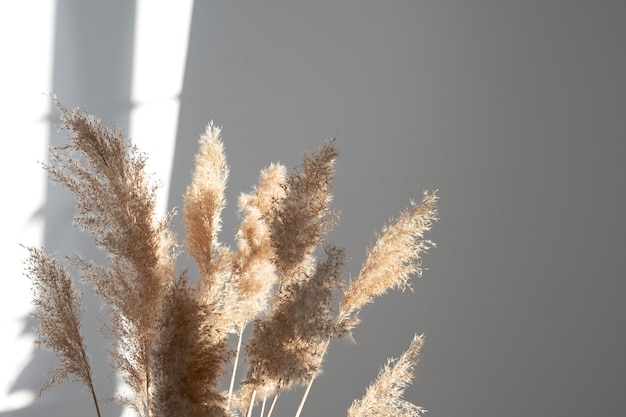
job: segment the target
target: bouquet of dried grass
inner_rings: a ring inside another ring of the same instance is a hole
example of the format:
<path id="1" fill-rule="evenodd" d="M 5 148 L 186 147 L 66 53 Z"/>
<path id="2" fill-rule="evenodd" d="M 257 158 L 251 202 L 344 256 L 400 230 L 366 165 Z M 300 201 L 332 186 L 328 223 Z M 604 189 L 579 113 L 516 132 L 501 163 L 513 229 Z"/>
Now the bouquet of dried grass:
<path id="1" fill-rule="evenodd" d="M 300 166 L 289 172 L 282 165 L 272 164 L 261 172 L 256 186 L 238 199 L 241 223 L 236 233 L 236 250 L 218 242 L 228 171 L 219 127 L 209 124 L 201 138 L 191 182 L 184 195 L 184 221 L 186 236 L 183 246 L 197 263 L 199 276 L 192 285 L 185 272 L 176 275 L 175 266 L 179 248 L 170 229 L 171 214 L 160 220 L 155 217 L 155 190 L 145 172 L 146 157 L 120 132 L 103 127 L 99 121 L 78 109 L 68 110 L 57 102 L 62 128 L 70 132 L 68 144 L 51 150 L 51 163 L 44 166 L 52 181 L 65 185 L 76 199 L 78 210 L 75 221 L 109 257 L 107 265 L 97 265 L 76 255 L 70 261 L 91 284 L 105 305 L 111 321 L 103 330 L 115 344 L 110 363 L 131 390 L 130 396 L 117 398 L 142 417 L 175 416 L 250 416 L 254 406 L 261 404 L 260 416 L 270 416 L 280 392 L 295 386 L 305 386 L 302 402 L 294 414 L 299 415 L 331 340 L 350 336 L 363 306 L 390 289 L 405 289 L 412 275 L 421 275 L 421 255 L 434 244 L 423 236 L 437 219 L 436 194 L 424 192 L 422 200 L 391 221 L 377 234 L 357 277 L 345 286 L 342 270 L 347 261 L 345 250 L 323 241 L 338 217 L 330 208 L 334 164 L 338 155 L 333 141 L 325 142 L 316 154 L 305 155 Z M 81 334 L 81 294 L 74 288 L 68 268 L 40 248 L 30 248 L 26 271 L 34 286 L 34 317 L 39 320 L 36 342 L 58 354 L 60 364 L 41 391 L 68 378 L 82 383 L 92 395 L 97 416 L 101 414 L 86 347 Z M 402 399 L 404 388 L 410 383 L 424 338 L 418 335 L 397 362 L 389 362 L 361 399 L 349 408 L 348 416 L 417 416 L 425 410 Z M 230 363 L 234 363 L 228 391 L 220 389 L 219 381 Z M 237 385 L 236 371 L 244 356 L 245 376 Z M 342 295 L 336 314 L 331 307 L 335 296 Z M 237 346 L 229 346 L 229 334 L 236 334 Z M 244 345 L 244 329 L 251 328 Z"/>

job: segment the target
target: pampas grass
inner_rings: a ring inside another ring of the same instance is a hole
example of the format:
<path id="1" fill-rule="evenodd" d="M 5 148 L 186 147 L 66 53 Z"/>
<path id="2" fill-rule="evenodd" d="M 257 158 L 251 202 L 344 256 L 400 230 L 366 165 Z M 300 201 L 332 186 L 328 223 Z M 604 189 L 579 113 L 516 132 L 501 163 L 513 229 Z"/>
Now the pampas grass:
<path id="1" fill-rule="evenodd" d="M 421 201 L 388 222 L 376 236 L 357 277 L 347 284 L 343 272 L 348 260 L 346 250 L 323 239 L 337 221 L 337 213 L 330 207 L 337 150 L 333 139 L 324 143 L 316 153 L 305 155 L 300 165 L 290 171 L 278 163 L 264 168 L 251 192 L 241 195 L 238 204 L 241 222 L 235 234 L 235 249 L 220 243 L 221 213 L 226 206 L 224 193 L 229 172 L 220 128 L 210 123 L 201 138 L 190 183 L 184 195 L 185 246 L 180 246 L 170 231 L 171 213 L 160 219 L 155 214 L 155 187 L 145 172 L 147 158 L 120 131 L 106 128 L 96 119 L 78 109 L 68 110 L 57 102 L 62 129 L 69 131 L 69 143 L 51 150 L 51 163 L 44 166 L 51 180 L 69 188 L 78 204 L 74 225 L 86 232 L 107 255 L 107 264 L 98 265 L 77 255 L 68 260 L 94 288 L 111 320 L 102 332 L 114 342 L 110 365 L 130 388 L 130 395 L 116 399 L 143 417 L 189 416 L 248 416 L 258 406 L 261 416 L 270 416 L 281 391 L 301 387 L 304 395 L 294 416 L 301 414 L 311 385 L 319 374 L 330 342 L 351 337 L 351 331 L 358 325 L 360 309 L 391 289 L 406 289 L 412 277 L 422 275 L 421 255 L 435 245 L 423 237 L 437 219 L 437 195 L 425 192 Z M 38 344 L 56 353 L 60 364 L 42 390 L 68 379 L 81 383 L 91 393 L 97 416 L 101 415 L 85 341 L 81 335 L 81 294 L 75 289 L 68 269 L 56 257 L 38 248 L 29 248 L 25 274 L 32 280 Z M 402 399 L 403 390 L 411 382 L 424 338 L 419 335 L 397 362 L 389 362 L 361 399 L 352 403 L 347 416 L 416 416 L 425 410 Z M 189 279 L 187 270 L 174 275 L 179 251 L 187 250 L 198 266 L 199 276 Z M 229 377 L 229 389 L 221 389 L 221 377 Z"/>
<path id="2" fill-rule="evenodd" d="M 401 417 L 415 417 L 425 412 L 425 409 L 402 399 L 405 388 L 409 385 L 414 376 L 414 369 L 419 359 L 424 340 L 423 335 L 414 337 L 410 346 L 397 361 L 390 359 L 380 372 L 377 378 L 368 388 L 365 395 L 359 400 L 354 401 L 348 411 L 348 417 L 376 417 L 380 416 Z"/>

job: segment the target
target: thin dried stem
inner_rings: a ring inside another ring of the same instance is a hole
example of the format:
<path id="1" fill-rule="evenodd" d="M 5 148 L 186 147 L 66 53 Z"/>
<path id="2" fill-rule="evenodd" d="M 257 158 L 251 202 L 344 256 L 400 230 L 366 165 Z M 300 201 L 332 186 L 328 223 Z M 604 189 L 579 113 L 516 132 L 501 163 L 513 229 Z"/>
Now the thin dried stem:
<path id="1" fill-rule="evenodd" d="M 272 413 L 279 396 L 280 390 L 281 389 L 278 389 L 275 394 L 272 401 L 270 408 L 268 412 L 267 417 L 271 417 Z"/>
<path id="2" fill-rule="evenodd" d="M 307 398 L 314 380 L 316 378 L 311 378 L 311 379 L 307 385 L 302 398 L 299 404 L 298 408 L 296 412 L 295 417 L 299 417 L 303 408 L 305 402 Z"/>
<path id="3" fill-rule="evenodd" d="M 248 408 L 246 415 L 247 417 L 251 417 L 252 411 L 254 404 L 256 396 L 256 389 L 253 389 L 253 390 L 250 397 Z"/>
<path id="4" fill-rule="evenodd" d="M 260 417 L 263 417 L 264 415 L 265 410 L 266 402 L 267 397 L 265 396 L 264 395 L 262 402 L 260 413 Z"/>
<path id="5" fill-rule="evenodd" d="M 233 368 L 230 382 L 228 395 L 227 406 L 230 407 L 236 377 L 236 373 L 240 355 L 241 349 L 242 344 L 243 334 L 245 327 L 241 327 L 241 328 L 238 334 L 238 340 Z"/>

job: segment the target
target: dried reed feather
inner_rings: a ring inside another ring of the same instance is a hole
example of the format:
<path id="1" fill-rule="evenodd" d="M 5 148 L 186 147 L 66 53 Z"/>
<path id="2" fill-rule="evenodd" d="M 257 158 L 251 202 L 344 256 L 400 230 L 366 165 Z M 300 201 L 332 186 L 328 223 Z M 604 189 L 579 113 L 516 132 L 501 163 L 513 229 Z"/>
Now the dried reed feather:
<path id="1" fill-rule="evenodd" d="M 420 351 L 423 345 L 424 337 L 420 335 L 414 337 L 409 348 L 397 361 L 389 360 L 386 366 L 382 369 L 377 378 L 367 389 L 362 399 L 354 401 L 348 411 L 348 417 L 416 417 L 426 412 L 426 410 L 407 401 L 402 398 L 404 391 L 414 377 L 414 370 L 420 357 Z"/>
<path id="2" fill-rule="evenodd" d="M 359 322 L 358 313 L 363 306 L 372 302 L 374 297 L 384 294 L 390 289 L 397 288 L 402 290 L 409 286 L 408 281 L 412 275 L 421 276 L 422 272 L 421 261 L 421 255 L 435 244 L 429 240 L 423 240 L 423 234 L 431 229 L 433 222 L 437 220 L 436 194 L 425 192 L 420 204 L 412 203 L 412 208 L 401 213 L 399 217 L 383 228 L 374 245 L 369 249 L 359 275 L 348 286 L 340 303 L 337 321 L 348 334 Z"/>
<path id="3" fill-rule="evenodd" d="M 45 167 L 53 181 L 61 183 L 73 193 L 79 210 L 75 218 L 75 225 L 90 233 L 95 243 L 107 252 L 110 262 L 109 267 L 97 267 L 90 263 L 83 263 L 83 271 L 94 283 L 96 291 L 103 299 L 111 317 L 111 324 L 106 331 L 112 335 L 118 348 L 112 352 L 113 363 L 135 395 L 130 399 L 120 399 L 143 416 L 148 415 L 150 378 L 149 355 L 156 332 L 156 313 L 159 309 L 163 292 L 172 279 L 175 257 L 173 250 L 174 241 L 169 228 L 169 217 L 161 221 L 155 221 L 155 186 L 149 184 L 145 171 L 146 157 L 124 137 L 123 132 L 104 128 L 98 120 L 76 109 L 69 111 L 57 102 L 62 128 L 70 131 L 70 144 L 51 150 L 52 162 Z"/>
<path id="4" fill-rule="evenodd" d="M 214 313 L 214 306 L 206 304 L 203 297 L 196 288 L 190 286 L 185 273 L 169 287 L 164 297 L 163 307 L 158 322 L 158 333 L 151 357 L 153 370 L 151 416 L 162 417 L 178 415 L 185 416 L 230 416 L 226 406 L 226 396 L 218 389 L 219 377 L 224 373 L 222 364 L 231 358 L 227 348 L 227 341 L 220 329 L 214 329 L 211 318 Z"/>
<path id="5" fill-rule="evenodd" d="M 286 168 L 279 164 L 272 164 L 267 168 L 262 170 L 258 180 L 258 184 L 251 193 L 241 195 L 239 199 L 239 211 L 242 218 L 241 224 L 236 233 L 237 251 L 233 259 L 232 269 L 235 276 L 234 284 L 237 296 L 235 319 L 236 329 L 238 340 L 234 365 L 229 388 L 228 399 L 229 405 L 232 397 L 243 338 L 243 333 L 247 323 L 266 310 L 274 285 L 278 279 L 274 262 L 275 254 L 271 239 L 270 228 L 267 219 L 275 202 L 284 198 L 284 186 L 286 174 Z"/>
<path id="6" fill-rule="evenodd" d="M 186 233 L 185 245 L 189 253 L 195 260 L 200 270 L 201 280 L 210 280 L 212 271 L 215 267 L 214 253 L 218 250 L 217 237 L 221 227 L 221 212 L 225 205 L 224 192 L 229 171 L 224 153 L 224 149 L 221 140 L 221 128 L 211 122 L 207 126 L 205 132 L 201 137 L 199 145 L 199 150 L 195 158 L 195 166 L 190 183 L 184 195 L 184 221 Z"/>
<path id="7" fill-rule="evenodd" d="M 275 253 L 271 238 L 271 231 L 268 219 L 274 203 L 286 197 L 284 188 L 286 173 L 284 165 L 272 164 L 261 172 L 257 185 L 251 193 L 241 195 L 239 199 L 239 210 L 242 216 L 242 222 L 236 233 L 237 253 L 234 258 L 233 271 L 238 278 L 236 284 L 240 302 L 238 302 L 240 327 L 252 319 L 258 314 L 266 310 L 272 289 L 277 280 L 277 274 L 274 261 Z"/>
<path id="8" fill-rule="evenodd" d="M 267 320 L 258 320 L 247 346 L 248 373 L 246 380 L 265 396 L 274 394 L 278 388 L 282 389 L 297 385 L 305 385 L 319 372 L 326 342 L 335 333 L 334 320 L 330 315 L 330 304 L 336 291 L 342 284 L 341 268 L 346 264 L 345 250 L 332 246 L 324 247 L 326 254 L 326 260 L 317 263 L 315 271 L 304 279 L 287 285 L 273 303 Z"/>
<path id="9" fill-rule="evenodd" d="M 34 294 L 33 304 L 37 307 L 31 316 L 40 322 L 36 329 L 37 338 L 34 342 L 57 354 L 61 365 L 53 371 L 51 376 L 45 385 L 40 390 L 40 394 L 66 379 L 71 378 L 83 384 L 91 393 L 98 417 L 101 415 L 93 383 L 91 367 L 86 351 L 86 347 L 81 331 L 82 295 L 74 288 L 72 280 L 67 270 L 51 255 L 43 253 L 41 249 L 29 248 L 26 273 L 31 280 Z"/>
<path id="10" fill-rule="evenodd" d="M 327 261 L 336 266 L 337 270 L 324 276 L 317 271 L 324 268 L 324 263 L 317 263 L 313 256 L 314 250 L 320 245 L 322 238 L 331 228 L 336 214 L 327 207 L 333 198 L 331 193 L 335 162 L 338 155 L 333 139 L 323 144 L 317 153 L 311 155 L 305 154 L 301 164 L 289 173 L 284 184 L 284 196 L 273 204 L 268 214 L 271 231 L 271 240 L 275 253 L 274 261 L 280 281 L 279 289 L 272 298 L 267 318 L 256 320 L 252 334 L 246 348 L 248 369 L 244 385 L 239 395 L 240 399 L 252 398 L 248 407 L 252 405 L 258 389 L 261 399 L 277 394 L 278 390 L 308 383 L 319 371 L 329 333 L 309 338 L 305 337 L 307 330 L 324 328 L 328 332 L 329 326 L 321 324 L 330 320 L 321 314 L 310 320 L 302 315 L 295 317 L 289 317 L 298 310 L 296 303 L 302 300 L 300 293 L 315 282 L 312 278 L 317 275 L 318 279 L 326 279 L 328 288 L 337 289 L 340 285 L 341 277 L 338 271 L 345 262 L 343 250 L 329 247 L 327 253 Z M 322 290 L 319 300 L 321 313 L 324 304 L 330 304 L 333 294 L 332 289 L 329 299 Z"/>
<path id="11" fill-rule="evenodd" d="M 322 237 L 333 225 L 336 214 L 330 210 L 328 206 L 332 199 L 332 182 L 334 174 L 334 165 L 338 155 L 334 140 L 325 143 L 317 153 L 311 156 L 305 153 L 300 167 L 296 167 L 288 176 L 285 186 L 285 196 L 275 206 L 270 215 L 271 235 L 272 243 L 276 252 L 276 265 L 282 285 L 290 282 L 302 274 L 310 264 L 312 253 L 319 244 Z"/>

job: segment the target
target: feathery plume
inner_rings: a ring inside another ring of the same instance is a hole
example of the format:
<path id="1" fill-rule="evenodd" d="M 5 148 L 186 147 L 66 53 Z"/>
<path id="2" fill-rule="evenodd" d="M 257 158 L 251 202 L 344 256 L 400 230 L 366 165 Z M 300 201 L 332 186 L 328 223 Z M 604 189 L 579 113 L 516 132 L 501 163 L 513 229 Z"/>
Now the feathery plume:
<path id="1" fill-rule="evenodd" d="M 229 171 L 226 161 L 223 145 L 221 141 L 221 128 L 211 122 L 207 126 L 205 132 L 200 139 L 199 150 L 195 158 L 195 168 L 193 172 L 191 182 L 184 195 L 184 222 L 186 233 L 185 245 L 190 254 L 195 260 L 200 270 L 202 280 L 208 280 L 215 265 L 214 255 L 218 248 L 217 236 L 221 227 L 221 212 L 225 205 L 224 192 Z"/>
<path id="2" fill-rule="evenodd" d="M 45 166 L 51 179 L 62 184 L 71 191 L 77 202 L 78 211 L 74 224 L 90 233 L 95 243 L 109 254 L 110 266 L 103 268 L 78 260 L 86 276 L 93 281 L 96 291 L 106 303 L 113 324 L 106 331 L 113 336 L 118 349 L 112 353 L 113 363 L 122 374 L 125 381 L 135 392 L 133 406 L 140 415 L 147 415 L 150 374 L 148 354 L 156 332 L 156 318 L 164 288 L 171 281 L 176 255 L 172 250 L 174 240 L 169 228 L 169 216 L 160 221 L 155 221 L 156 186 L 149 184 L 145 171 L 146 159 L 122 132 L 104 128 L 95 118 L 76 109 L 69 111 L 57 102 L 60 111 L 61 127 L 70 131 L 70 143 L 51 150 L 52 162 Z"/>
<path id="3" fill-rule="evenodd" d="M 349 333 L 359 322 L 358 313 L 364 305 L 372 302 L 374 297 L 382 295 L 392 288 L 404 289 L 409 285 L 408 281 L 413 273 L 420 277 L 422 273 L 421 260 L 421 255 L 435 244 L 429 240 L 423 240 L 423 234 L 431 229 L 433 222 L 437 220 L 437 212 L 436 208 L 437 196 L 433 193 L 424 192 L 423 198 L 420 204 L 412 203 L 412 208 L 401 213 L 399 217 L 389 225 L 384 227 L 375 244 L 370 248 L 357 278 L 350 282 L 344 294 L 339 307 L 338 322 L 344 328 L 344 332 Z"/>
<path id="4" fill-rule="evenodd" d="M 239 228 L 236 233 L 236 238 L 238 251 L 233 258 L 232 270 L 235 278 L 233 283 L 236 293 L 233 324 L 235 324 L 238 340 L 228 396 L 229 404 L 232 397 L 243 337 L 243 333 L 247 323 L 260 313 L 266 310 L 272 289 L 277 280 L 276 268 L 274 262 L 275 253 L 272 245 L 269 226 L 267 220 L 273 206 L 278 200 L 284 198 L 284 186 L 286 174 L 286 168 L 279 164 L 272 164 L 267 168 L 262 170 L 258 180 L 258 184 L 251 193 L 241 195 L 239 199 L 239 212 L 243 219 Z"/>
<path id="5" fill-rule="evenodd" d="M 320 242 L 322 237 L 332 226 L 336 214 L 329 210 L 328 206 L 333 197 L 331 193 L 335 159 L 339 156 L 333 140 L 324 143 L 320 150 L 312 156 L 305 154 L 301 166 L 293 170 L 288 176 L 285 186 L 285 197 L 278 202 L 270 215 L 271 233 L 272 242 L 276 252 L 276 265 L 282 285 L 289 282 L 299 275 L 298 269 L 305 268 L 311 260 L 312 253 Z"/>
<path id="6" fill-rule="evenodd" d="M 348 411 L 348 417 L 416 417 L 426 412 L 426 410 L 403 399 L 403 393 L 414 377 L 414 369 L 418 362 L 424 339 L 422 335 L 414 337 L 409 348 L 395 363 L 391 359 L 381 371 L 376 379 L 368 388 L 362 399 L 354 401 Z"/>
<path id="7" fill-rule="evenodd" d="M 160 266 L 170 267 L 174 264 L 170 252 L 173 240 L 169 229 L 169 216 L 159 222 L 155 222 L 156 186 L 149 184 L 145 171 L 147 159 L 124 135 L 123 131 L 104 128 L 97 119 L 76 109 L 68 110 L 57 102 L 60 113 L 61 128 L 70 131 L 70 143 L 51 150 L 52 163 L 44 165 L 52 181 L 61 183 L 75 196 L 78 211 L 74 221 L 77 226 L 90 233 L 95 243 L 116 258 L 123 259 L 140 273 L 155 274 L 149 269 L 156 269 Z"/>
<path id="8" fill-rule="evenodd" d="M 27 261 L 26 275 L 31 279 L 34 296 L 33 304 L 37 307 L 31 315 L 40 322 L 36 329 L 37 336 L 36 343 L 57 354 L 61 365 L 53 371 L 52 375 L 40 391 L 39 394 L 68 378 L 73 377 L 75 381 L 82 383 L 91 393 L 99 417 L 100 413 L 92 378 L 92 373 L 89 359 L 86 353 L 86 346 L 81 331 L 81 295 L 74 287 L 69 273 L 52 255 L 44 254 L 41 249 L 28 248 L 30 255 Z"/>
<path id="9" fill-rule="evenodd" d="M 240 327 L 266 308 L 271 290 L 277 279 L 274 261 L 275 253 L 272 245 L 270 227 L 267 223 L 267 219 L 274 204 L 284 197 L 284 187 L 286 172 L 284 165 L 272 164 L 260 174 L 257 187 L 249 194 L 242 194 L 239 200 L 239 210 L 243 217 L 242 223 L 236 233 L 236 238 L 238 251 L 234 258 L 233 268 L 234 274 L 238 277 L 235 283 L 240 301 L 238 307 L 240 311 L 238 319 Z"/>
<path id="10" fill-rule="evenodd" d="M 327 342 L 336 332 L 334 319 L 330 317 L 330 306 L 334 293 L 342 284 L 341 268 L 346 264 L 345 250 L 329 245 L 324 248 L 327 258 L 316 265 L 315 271 L 301 280 L 295 281 L 285 286 L 273 303 L 266 320 L 257 320 L 253 332 L 247 345 L 248 372 L 246 382 L 253 385 L 264 398 L 276 392 L 278 388 L 288 388 L 294 385 L 304 385 L 317 375 L 320 369 Z"/>
<path id="11" fill-rule="evenodd" d="M 323 236 L 331 228 L 335 214 L 329 210 L 335 161 L 338 155 L 333 139 L 323 144 L 319 151 L 311 156 L 304 154 L 301 165 L 288 174 L 283 186 L 284 192 L 282 198 L 274 199 L 267 216 L 272 246 L 275 252 L 274 263 L 281 286 L 273 296 L 267 318 L 255 321 L 255 327 L 246 348 L 248 368 L 246 382 L 237 396 L 242 402 L 259 394 L 259 398 L 266 398 L 281 389 L 296 384 L 305 384 L 318 372 L 327 341 L 320 339 L 303 339 L 300 334 L 306 326 L 305 321 L 298 325 L 297 320 L 289 317 L 290 309 L 295 309 L 294 302 L 298 292 L 306 288 L 316 268 L 313 252 L 320 243 Z M 339 261 L 340 256 L 345 258 L 345 254 L 330 248 L 326 256 L 337 261 L 338 270 L 346 260 Z M 302 363 L 294 363 L 301 359 Z"/>
<path id="12" fill-rule="evenodd" d="M 227 348 L 227 342 L 219 328 L 215 329 L 212 320 L 214 314 L 213 307 L 205 303 L 198 289 L 189 285 L 184 272 L 179 279 L 171 285 L 164 297 L 164 305 L 158 321 L 158 334 L 151 357 L 151 365 L 155 370 L 152 383 L 151 415 L 155 417 L 164 417 L 178 415 L 191 416 L 229 416 L 226 406 L 226 398 L 218 389 L 218 377 L 224 374 L 223 365 L 230 357 Z"/>

